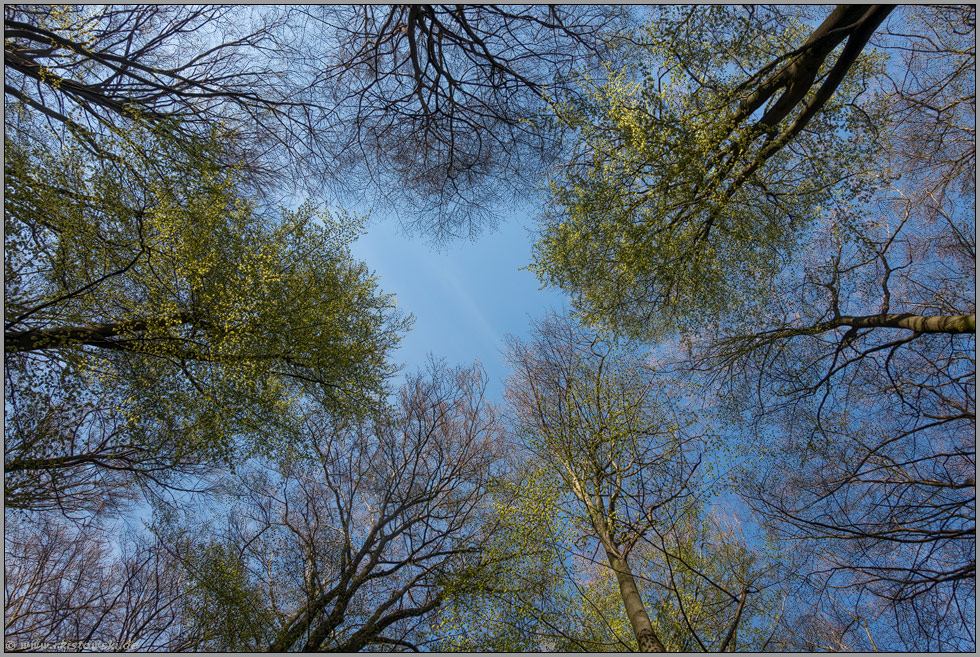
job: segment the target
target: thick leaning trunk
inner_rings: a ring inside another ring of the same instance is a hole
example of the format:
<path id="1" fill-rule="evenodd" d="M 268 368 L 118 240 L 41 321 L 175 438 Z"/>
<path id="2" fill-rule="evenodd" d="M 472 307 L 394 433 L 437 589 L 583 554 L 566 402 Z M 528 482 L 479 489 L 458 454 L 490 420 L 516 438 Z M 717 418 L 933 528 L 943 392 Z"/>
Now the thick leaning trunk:
<path id="1" fill-rule="evenodd" d="M 607 549 L 606 553 L 611 567 L 615 573 L 625 608 L 633 630 L 637 640 L 640 652 L 665 652 L 664 646 L 654 632 L 651 621 L 642 601 L 633 575 L 625 559 Z"/>
<path id="2" fill-rule="evenodd" d="M 769 129 L 773 128 L 804 100 L 816 81 L 818 71 L 835 48 L 846 39 L 846 45 L 814 96 L 806 105 L 800 130 L 813 114 L 828 101 L 875 31 L 895 7 L 887 5 L 839 5 L 810 36 L 799 54 L 761 86 L 759 90 L 743 103 L 742 112 L 746 116 L 762 107 L 778 90 L 783 89 L 783 93 L 758 122 L 760 126 Z"/>

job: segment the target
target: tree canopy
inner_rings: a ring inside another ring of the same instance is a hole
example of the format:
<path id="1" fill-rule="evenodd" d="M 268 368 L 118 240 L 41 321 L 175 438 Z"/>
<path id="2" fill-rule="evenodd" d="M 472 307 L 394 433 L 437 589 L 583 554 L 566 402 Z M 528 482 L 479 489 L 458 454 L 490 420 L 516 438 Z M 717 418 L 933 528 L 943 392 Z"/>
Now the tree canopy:
<path id="1" fill-rule="evenodd" d="M 576 132 L 572 156 L 550 181 L 551 209 L 543 218 L 534 267 L 542 281 L 567 288 L 588 318 L 640 337 L 661 336 L 679 327 L 695 329 L 773 291 L 769 283 L 808 229 L 826 211 L 839 213 L 874 190 L 879 181 L 873 158 L 877 148 L 874 137 L 884 119 L 880 95 L 867 82 L 882 66 L 874 54 L 861 54 L 868 34 L 888 10 L 864 16 L 862 7 L 836 10 L 812 33 L 800 20 L 787 17 L 777 29 L 770 21 L 740 15 L 735 7 L 667 9 L 647 26 L 636 48 L 633 61 L 606 80 L 585 79 L 583 99 L 555 100 L 555 120 Z M 846 38 L 845 46 L 836 60 L 827 56 Z"/>
<path id="2" fill-rule="evenodd" d="M 212 517 L 205 516 L 206 527 L 163 525 L 187 570 L 188 602 L 187 635 L 199 637 L 195 650 L 344 651 L 384 648 L 418 649 L 426 637 L 423 621 L 434 611 L 473 561 L 479 561 L 484 540 L 483 520 L 487 515 L 485 496 L 491 469 L 501 455 L 499 416 L 483 397 L 486 380 L 478 367 L 450 369 L 432 362 L 428 371 L 411 376 L 399 392 L 397 404 L 362 422 L 345 422 L 320 414 L 307 419 L 304 434 L 307 458 L 251 468 L 229 485 L 231 499 L 227 527 L 215 532 Z"/>
<path id="3" fill-rule="evenodd" d="M 971 5 L 710 6 L 376 5 L 320 6 L 6 5 L 4 155 L 5 647 L 9 650 L 268 651 L 975 651 L 976 543 L 976 269 L 975 8 Z M 511 370 L 498 404 L 481 363 L 454 367 L 432 354 L 427 367 L 400 376 L 396 348 L 413 321 L 354 252 L 373 211 L 443 247 L 477 235 L 520 201 L 540 200 L 530 272 L 567 295 L 569 307 L 539 318 L 499 346 Z"/>
<path id="4" fill-rule="evenodd" d="M 624 608 L 631 636 L 614 634 L 621 644 L 644 652 L 700 649 L 725 652 L 741 630 L 744 645 L 750 644 L 747 618 L 767 613 L 755 598 L 759 577 L 745 548 L 702 515 L 708 496 L 710 436 L 698 434 L 698 420 L 682 407 L 685 392 L 646 366 L 642 356 L 602 336 L 583 330 L 565 318 L 551 316 L 536 326 L 531 341 L 512 340 L 508 354 L 515 372 L 506 392 L 515 416 L 515 430 L 541 470 L 529 497 L 517 503 L 532 505 L 525 513 L 533 520 L 535 508 L 546 516 L 536 523 L 562 520 L 571 536 L 560 542 L 568 553 L 557 558 L 595 564 L 616 605 Z M 542 509 L 537 485 L 545 488 L 551 508 Z M 617 616 L 596 608 L 600 620 L 614 624 Z M 699 544 L 704 553 L 691 552 Z M 755 648 L 765 649 L 764 638 Z"/>
<path id="5" fill-rule="evenodd" d="M 315 400 L 342 415 L 352 415 L 383 394 L 392 368 L 386 357 L 406 325 L 365 267 L 351 258 L 348 247 L 359 226 L 349 215 L 330 216 L 306 204 L 294 211 L 264 212 L 238 191 L 236 172 L 220 166 L 220 134 L 205 142 L 172 139 L 165 126 L 135 126 L 99 143 L 114 158 L 94 157 L 69 138 L 56 147 L 53 135 L 27 132 L 33 124 L 8 124 L 5 140 L 5 262 L 6 504 L 26 507 L 79 504 L 96 484 L 89 471 L 137 473 L 166 480 L 169 468 L 207 464 L 230 464 L 249 454 L 287 449 L 304 400 Z"/>

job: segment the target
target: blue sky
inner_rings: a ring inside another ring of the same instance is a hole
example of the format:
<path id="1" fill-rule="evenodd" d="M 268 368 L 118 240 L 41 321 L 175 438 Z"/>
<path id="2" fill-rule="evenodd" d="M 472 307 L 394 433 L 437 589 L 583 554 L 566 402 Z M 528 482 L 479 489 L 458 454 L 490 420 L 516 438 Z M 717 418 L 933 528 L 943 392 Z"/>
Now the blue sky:
<path id="1" fill-rule="evenodd" d="M 541 289 L 533 273 L 521 269 L 530 263 L 533 238 L 528 231 L 534 224 L 531 212 L 510 213 L 493 231 L 487 231 L 475 241 L 456 241 L 437 251 L 424 238 L 405 234 L 392 218 L 375 218 L 352 249 L 354 257 L 365 262 L 378 278 L 383 292 L 396 294 L 399 309 L 415 315 L 415 324 L 393 357 L 410 372 L 422 367 L 430 353 L 445 360 L 451 366 L 480 361 L 489 375 L 488 399 L 500 402 L 508 368 L 504 360 L 504 338 L 509 334 L 526 336 L 532 319 L 565 307 L 565 294 L 553 289 Z"/>

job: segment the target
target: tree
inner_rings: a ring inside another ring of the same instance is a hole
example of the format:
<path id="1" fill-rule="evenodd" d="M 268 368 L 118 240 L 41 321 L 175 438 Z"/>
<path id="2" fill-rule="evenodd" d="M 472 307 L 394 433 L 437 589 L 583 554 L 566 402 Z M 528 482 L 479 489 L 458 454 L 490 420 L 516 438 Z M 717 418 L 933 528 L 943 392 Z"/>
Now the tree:
<path id="1" fill-rule="evenodd" d="M 297 60 L 308 64 L 309 87 L 327 95 L 330 108 L 340 120 L 320 126 L 326 160 L 317 170 L 335 170 L 334 158 L 340 156 L 344 172 L 355 171 L 374 188 L 372 198 L 404 211 L 406 201 L 416 212 L 415 226 L 436 238 L 476 236 L 486 221 L 493 224 L 492 203 L 505 198 L 501 192 L 527 194 L 522 181 L 548 163 L 554 146 L 550 135 L 531 119 L 543 109 L 545 99 L 561 90 L 570 91 L 576 71 L 615 56 L 609 46 L 628 16 L 618 8 L 573 6 L 413 5 L 383 7 L 363 5 L 302 10 L 308 23 L 301 40 L 288 43 Z M 300 58 L 299 54 L 313 51 L 320 56 Z"/>
<path id="2" fill-rule="evenodd" d="M 105 524 L 96 522 L 72 523 L 48 514 L 26 519 L 20 514 L 5 514 L 4 544 L 4 629 L 5 651 L 13 652 L 160 650 L 180 651 L 187 648 L 179 634 L 181 575 L 176 563 L 160 545 L 145 535 L 130 533 L 117 542 L 108 540 Z"/>
<path id="3" fill-rule="evenodd" d="M 128 127 L 134 118 L 150 123 L 165 123 L 182 139 L 202 139 L 221 123 L 237 137 L 228 144 L 235 152 L 226 152 L 231 163 L 248 161 L 248 171 L 269 185 L 272 181 L 268 166 L 257 153 L 268 148 L 262 137 L 262 122 L 298 108 L 282 92 L 283 74 L 258 55 L 269 46 L 275 24 L 269 16 L 227 7 L 103 6 L 5 6 L 4 10 L 5 54 L 5 101 L 25 108 L 38 123 L 57 133 L 67 129 L 88 152 L 111 157 L 100 142 L 102 137 Z"/>
<path id="4" fill-rule="evenodd" d="M 119 127 L 134 115 L 151 122 L 170 121 L 184 137 L 203 135 L 220 122 L 238 138 L 232 161 L 246 161 L 259 189 L 295 193 L 292 184 L 299 180 L 307 193 L 321 193 L 325 181 L 357 198 L 365 191 L 377 202 L 390 202 L 402 215 L 414 209 L 419 227 L 437 239 L 474 233 L 491 217 L 487 204 L 503 198 L 501 190 L 522 191 L 513 181 L 515 172 L 525 180 L 528 166 L 547 161 L 551 142 L 527 120 L 556 89 L 568 88 L 572 73 L 584 64 L 610 58 L 608 45 L 625 18 L 624 11 L 598 7 L 390 5 L 376 6 L 264 8 L 228 7 L 5 7 L 5 97 L 68 129 L 97 153 L 98 135 L 107 126 Z M 284 165 L 291 165 L 291 177 L 278 176 Z"/>
<path id="5" fill-rule="evenodd" d="M 511 342 L 509 356 L 516 372 L 506 392 L 515 414 L 516 429 L 538 465 L 547 468 L 570 502 L 561 504 L 580 538 L 576 542 L 579 556 L 587 558 L 588 547 L 603 552 L 639 650 L 694 649 L 724 651 L 732 645 L 755 580 L 744 551 L 739 555 L 724 541 L 711 547 L 713 557 L 696 558 L 691 548 L 702 541 L 700 494 L 701 438 L 692 431 L 693 418 L 669 401 L 662 382 L 647 368 L 636 353 L 573 326 L 568 320 L 552 317 L 537 326 L 533 343 Z"/>
<path id="6" fill-rule="evenodd" d="M 848 6 L 834 10 L 806 39 L 804 23 L 786 16 L 780 31 L 754 12 L 741 16 L 735 7 L 672 8 L 656 14 L 630 66 L 614 73 L 609 81 L 586 81 L 582 99 L 557 100 L 554 105 L 555 121 L 575 131 L 572 155 L 551 180 L 549 211 L 544 215 L 534 268 L 542 281 L 567 289 L 586 317 L 637 337 L 659 337 L 679 328 L 696 329 L 771 291 L 769 281 L 823 208 L 841 207 L 867 195 L 877 185 L 872 157 L 883 111 L 868 78 L 881 67 L 873 55 L 861 55 L 866 39 L 890 10 Z M 837 58 L 831 56 L 836 46 L 847 39 Z M 834 138 L 843 131 L 850 139 Z"/>
<path id="7" fill-rule="evenodd" d="M 780 298 L 808 310 L 797 315 L 772 316 L 777 329 L 754 335 L 739 334 L 696 349 L 698 368 L 718 385 L 734 412 L 751 421 L 750 430 L 766 458 L 745 471 L 742 491 L 778 536 L 790 539 L 813 553 L 814 585 L 820 590 L 863 592 L 888 601 L 901 649 L 960 649 L 969 642 L 975 579 L 975 363 L 973 335 L 888 330 L 880 327 L 835 331 L 807 331 L 804 327 L 821 325 L 818 313 L 862 306 L 887 310 L 891 290 L 901 291 L 900 304 L 947 315 L 973 304 L 962 296 L 966 289 L 947 248 L 949 240 L 926 227 L 913 232 L 900 220 L 864 253 L 829 240 L 813 244 L 834 255 L 831 265 L 810 270 L 808 279 Z M 879 635 L 878 648 L 890 645 Z"/>
<path id="8" fill-rule="evenodd" d="M 448 600 L 439 613 L 439 621 L 432 631 L 443 639 L 436 645 L 439 650 L 468 652 L 480 649 L 504 652 L 620 652 L 637 650 L 637 643 L 616 576 L 604 559 L 597 559 L 589 528 L 584 527 L 573 499 L 551 463 L 523 457 L 519 474 L 501 490 L 496 490 L 494 506 L 500 518 L 491 537 L 487 566 L 478 586 Z M 730 637 L 727 649 L 770 650 L 776 644 L 781 584 L 771 574 L 774 562 L 757 551 L 748 549 L 734 526 L 695 504 L 675 524 L 652 531 L 630 554 L 630 564 L 655 631 L 668 651 L 688 652 L 720 649 L 731 627 L 733 610 L 738 616 L 737 630 Z M 752 581 L 750 594 L 738 599 L 743 582 Z"/>
<path id="9" fill-rule="evenodd" d="M 98 510 L 110 506 L 113 496 L 138 480 L 162 483 L 203 466 L 228 465 L 249 454 L 287 450 L 303 412 L 297 401 L 313 399 L 340 414 L 356 414 L 363 405 L 382 396 L 392 370 L 386 356 L 407 324 L 393 309 L 393 299 L 380 293 L 365 266 L 352 260 L 348 248 L 359 229 L 355 219 L 318 212 L 310 204 L 274 215 L 239 194 L 236 174 L 220 165 L 222 134 L 204 142 L 171 139 L 167 126 L 137 126 L 99 141 L 115 158 L 92 157 L 70 138 L 54 149 L 48 134 L 27 132 L 13 119 L 5 136 L 5 501 L 15 507 Z"/>
<path id="10" fill-rule="evenodd" d="M 370 647 L 419 649 L 419 629 L 465 572 L 480 561 L 487 482 L 501 449 L 497 413 L 483 398 L 485 377 L 478 367 L 451 369 L 434 363 L 428 371 L 408 378 L 394 407 L 360 423 L 315 413 L 305 421 L 307 448 L 300 457 L 284 461 L 268 461 L 239 473 L 226 530 L 215 532 L 216 518 L 206 517 L 201 532 L 194 531 L 194 523 L 161 528 L 161 534 L 186 566 L 190 636 L 196 637 L 195 650 L 324 650 L 357 651 Z"/>

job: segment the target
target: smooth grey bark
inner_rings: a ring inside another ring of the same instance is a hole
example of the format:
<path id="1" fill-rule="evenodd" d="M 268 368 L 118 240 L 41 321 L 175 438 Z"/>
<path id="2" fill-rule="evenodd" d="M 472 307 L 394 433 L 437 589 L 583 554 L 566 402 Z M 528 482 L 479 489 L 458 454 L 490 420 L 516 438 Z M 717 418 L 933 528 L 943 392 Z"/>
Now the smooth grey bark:
<path id="1" fill-rule="evenodd" d="M 617 545 L 607 519 L 606 511 L 603 505 L 589 496 L 579 482 L 573 479 L 573 490 L 578 498 L 585 504 L 593 527 L 604 548 L 610 567 L 615 574 L 625 609 L 638 644 L 640 652 L 665 652 L 665 647 L 655 632 L 639 592 L 635 578 L 624 555 Z"/>
<path id="2" fill-rule="evenodd" d="M 837 320 L 839 326 L 849 326 L 853 328 L 874 328 L 878 327 L 906 329 L 922 333 L 946 333 L 950 334 L 975 333 L 975 313 L 951 316 L 937 316 L 917 315 L 908 313 L 886 314 L 866 316 L 843 316 Z"/>
<path id="3" fill-rule="evenodd" d="M 664 646 L 654 632 L 651 621 L 640 596 L 635 579 L 625 558 L 607 548 L 606 552 L 609 563 L 615 574 L 620 590 L 622 599 L 632 628 L 637 639 L 640 652 L 665 652 Z"/>

